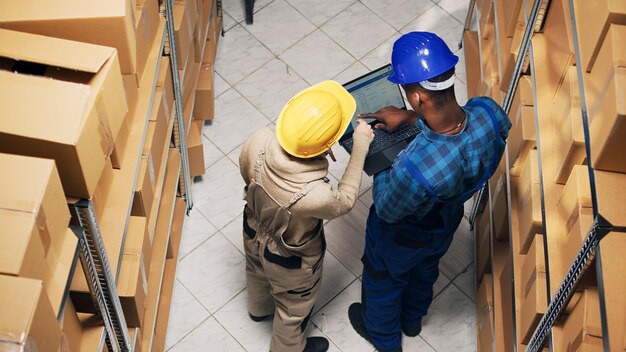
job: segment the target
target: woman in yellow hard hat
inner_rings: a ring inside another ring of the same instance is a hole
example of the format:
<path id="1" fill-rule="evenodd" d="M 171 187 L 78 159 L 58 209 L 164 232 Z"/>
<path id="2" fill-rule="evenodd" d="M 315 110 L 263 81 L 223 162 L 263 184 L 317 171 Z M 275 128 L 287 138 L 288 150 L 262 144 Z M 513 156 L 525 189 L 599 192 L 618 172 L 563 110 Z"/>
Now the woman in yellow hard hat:
<path id="1" fill-rule="evenodd" d="M 273 315 L 273 334 L 270 346 L 271 352 L 322 352 L 328 349 L 328 341 L 322 337 L 305 338 L 303 334 L 320 289 L 324 254 L 326 246 L 323 229 L 323 219 L 333 219 L 350 211 L 357 199 L 365 157 L 374 135 L 370 126 L 360 120 L 353 135 L 354 147 L 345 172 L 337 188 L 328 183 L 328 162 L 325 156 L 344 133 L 352 120 L 356 107 L 355 99 L 337 82 L 325 81 L 297 93 L 285 106 L 278 117 L 275 134 L 270 128 L 263 128 L 253 133 L 243 144 L 239 160 L 241 174 L 245 182 L 245 198 L 247 202 L 243 215 L 243 236 L 246 255 L 246 272 L 248 291 L 248 311 L 252 320 L 261 321 Z"/>

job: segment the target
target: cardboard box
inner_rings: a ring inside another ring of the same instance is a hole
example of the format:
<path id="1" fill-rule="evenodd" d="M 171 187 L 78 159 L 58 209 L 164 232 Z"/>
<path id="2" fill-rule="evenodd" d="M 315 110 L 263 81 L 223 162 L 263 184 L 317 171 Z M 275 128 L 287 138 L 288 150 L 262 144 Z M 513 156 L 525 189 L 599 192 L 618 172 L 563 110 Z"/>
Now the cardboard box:
<path id="1" fill-rule="evenodd" d="M 182 101 L 187 102 L 194 91 L 198 81 L 198 77 L 200 68 L 200 64 L 195 62 L 193 55 L 190 55 L 184 69 L 185 70 L 181 72 L 179 69 L 180 78 L 181 78 Z"/>
<path id="2" fill-rule="evenodd" d="M 149 240 L 146 231 L 146 219 L 143 217 L 130 216 L 126 242 L 124 248 L 118 283 L 118 293 L 126 321 L 129 327 L 138 327 L 142 326 L 144 308 L 147 291 L 147 274 L 146 263 L 148 263 L 143 253 L 150 253 L 150 249 L 145 240 Z"/>
<path id="3" fill-rule="evenodd" d="M 20 213 L 31 217 L 35 226 L 45 254 L 49 252 L 51 247 L 58 250 L 60 246 L 59 241 L 70 221 L 70 214 L 67 207 L 60 179 L 54 161 L 50 160 L 5 154 L 0 154 L 0 212 L 7 213 Z"/>
<path id="4" fill-rule="evenodd" d="M 130 132 L 130 119 L 126 118 L 122 123 L 117 139 L 115 141 L 110 158 L 111 166 L 116 169 L 121 169 L 122 160 L 127 146 Z M 129 110 L 128 116 L 130 117 L 134 110 Z"/>
<path id="5" fill-rule="evenodd" d="M 528 343 L 547 308 L 547 295 L 545 265 L 544 259 L 543 236 L 537 235 L 524 259 L 522 266 L 522 271 L 521 286 L 523 296 L 521 308 L 521 329 L 522 343 Z"/>
<path id="6" fill-rule="evenodd" d="M 599 303 L 598 293 L 596 288 L 585 288 L 582 298 L 576 304 L 570 314 L 566 316 L 562 328 L 560 347 L 559 350 L 566 351 L 603 351 L 602 346 L 602 332 L 600 320 Z"/>
<path id="7" fill-rule="evenodd" d="M 191 124 L 189 136 L 187 142 L 188 155 L 189 163 L 190 175 L 192 178 L 201 175 L 205 173 L 205 169 L 203 148 L 202 135 L 202 127 L 204 122 L 201 120 L 193 120 Z"/>
<path id="8" fill-rule="evenodd" d="M 494 15 L 493 0 L 481 0 L 476 2 L 476 8 L 478 17 L 479 29 L 480 36 L 484 39 L 489 38 L 489 31 L 487 27 L 494 24 Z"/>
<path id="9" fill-rule="evenodd" d="M 176 53 L 177 61 L 180 67 L 183 63 L 187 61 L 187 58 L 190 52 L 194 29 L 192 26 L 191 22 L 189 6 L 190 1 L 183 2 L 179 1 L 174 1 L 173 13 L 174 17 L 174 23 L 176 46 Z"/>
<path id="10" fill-rule="evenodd" d="M 10 62 L 17 73 L 0 70 L 0 116 L 14 116 L 14 118 L 0 120 L 0 152 L 13 153 L 55 159 L 66 195 L 82 198 L 91 198 L 100 176 L 106 160 L 110 155 L 116 138 L 128 111 L 116 51 L 110 48 L 0 29 L 0 42 L 17 44 L 3 47 L 0 51 L 1 60 Z"/>
<path id="11" fill-rule="evenodd" d="M 137 56 L 137 82 L 140 82 L 147 63 L 151 48 L 158 31 L 160 16 L 158 6 L 159 5 L 158 1 L 148 1 L 140 5 L 133 7 L 134 15 L 137 20 L 135 24 Z"/>
<path id="12" fill-rule="evenodd" d="M 463 48 L 465 56 L 467 96 L 472 97 L 479 95 L 481 77 L 480 68 L 480 61 L 478 37 L 478 33 L 475 31 L 465 31 L 463 34 Z"/>
<path id="13" fill-rule="evenodd" d="M 478 332 L 478 342 L 477 344 L 481 350 L 488 351 L 492 351 L 493 335 L 493 285 L 493 276 L 490 274 L 485 274 L 480 282 L 480 286 L 477 291 L 476 302 L 477 328 Z"/>
<path id="14" fill-rule="evenodd" d="M 544 24 L 543 36 L 549 49 L 548 62 L 544 63 L 550 68 L 546 71 L 555 75 L 556 80 L 553 87 L 549 87 L 549 93 L 554 94 L 557 86 L 567 68 L 576 62 L 573 55 L 573 35 L 569 26 L 570 16 L 568 0 L 551 1 Z"/>
<path id="15" fill-rule="evenodd" d="M 212 120 L 214 117 L 214 99 L 215 101 L 213 83 L 214 73 L 212 65 L 203 65 L 200 71 L 198 81 L 195 92 L 195 102 L 193 112 L 194 119 L 203 120 Z"/>
<path id="16" fill-rule="evenodd" d="M 169 111 L 166 111 L 165 101 L 163 98 L 163 90 L 157 88 L 153 96 L 151 112 L 149 119 L 151 121 L 157 121 L 162 120 L 167 123 L 169 116 Z"/>
<path id="17" fill-rule="evenodd" d="M 102 219 L 103 214 L 105 210 L 105 206 L 110 193 L 116 191 L 111 189 L 113 181 L 114 175 L 114 171 L 110 161 L 107 161 L 106 165 L 104 166 L 102 175 L 92 198 L 92 202 L 95 210 L 97 219 Z"/>
<path id="18" fill-rule="evenodd" d="M 147 219 L 143 217 L 130 216 L 127 233 L 127 237 L 124 246 L 123 253 L 127 254 L 140 255 L 142 256 L 146 272 L 148 272 L 151 261 L 152 251 L 152 245 L 147 226 Z"/>
<path id="19" fill-rule="evenodd" d="M 189 135 L 190 127 L 190 120 L 191 120 L 194 107 L 195 103 L 195 95 L 191 95 L 188 99 L 185 105 L 184 104 L 183 117 L 184 125 L 187 130 L 186 129 L 187 136 Z"/>
<path id="20" fill-rule="evenodd" d="M 580 100 L 578 92 L 578 83 L 576 67 L 570 65 L 562 83 L 559 87 L 552 105 L 552 113 L 558 133 L 554 133 L 555 140 L 555 157 L 557 166 L 556 182 L 560 184 L 565 184 L 574 166 L 582 164 L 586 157 L 585 150 L 585 144 L 580 106 Z"/>
<path id="21" fill-rule="evenodd" d="M 137 55 L 134 19 L 130 1 L 123 0 L 101 1 L 42 2 L 37 0 L 25 0 L 18 2 L 0 2 L 0 27 L 18 31 L 43 35 L 116 48 L 123 74 L 135 74 L 137 70 Z M 86 59 L 72 51 L 62 51 L 63 55 L 72 54 L 68 56 L 78 59 Z"/>
<path id="22" fill-rule="evenodd" d="M 52 275 L 49 267 L 46 261 L 44 247 L 41 241 L 39 230 L 34 217 L 30 214 L 17 211 L 8 211 L 0 210 L 0 233 L 3 233 L 0 237 L 0 274 L 42 280 L 46 287 Z"/>
<path id="23" fill-rule="evenodd" d="M 532 106 L 517 105 L 517 107 L 511 110 L 515 115 L 511 114 L 510 116 L 512 124 L 507 141 L 509 148 L 509 160 L 514 160 L 513 164 L 512 175 L 518 176 L 526 160 L 526 157 L 532 148 L 536 146 L 535 114 L 534 107 Z"/>
<path id="24" fill-rule="evenodd" d="M 165 111 L 170 113 L 175 110 L 174 103 L 174 98 L 173 83 L 172 72 L 170 64 L 170 61 L 168 57 L 162 57 L 159 69 L 157 80 L 157 87 L 160 88 L 161 94 L 162 94 L 165 106 Z"/>
<path id="25" fill-rule="evenodd" d="M 146 155 L 142 155 L 140 164 L 139 173 L 134 194 L 131 215 L 136 216 L 148 216 L 152 207 L 155 195 L 155 191 L 156 179 L 154 167 L 150 154 Z"/>
<path id="26" fill-rule="evenodd" d="M 490 195 L 490 206 L 492 214 L 494 237 L 494 239 L 508 241 L 509 239 L 509 222 L 507 196 L 506 175 L 505 171 L 506 165 L 506 161 L 503 157 L 495 172 L 488 182 Z"/>
<path id="27" fill-rule="evenodd" d="M 541 199 L 539 173 L 538 155 L 536 150 L 531 150 L 526 161 L 518 182 L 517 187 L 519 234 L 520 254 L 526 253 L 535 235 L 543 233 L 541 209 Z"/>
<path id="28" fill-rule="evenodd" d="M 139 86 L 134 75 L 122 75 L 122 78 L 125 92 L 127 101 L 129 114 L 133 114 L 128 116 L 134 116 L 134 114 L 139 95 Z"/>
<path id="29" fill-rule="evenodd" d="M 71 300 L 67 300 L 64 310 L 61 325 L 61 329 L 64 336 L 68 344 L 68 348 L 70 352 L 78 351 L 79 352 L 81 351 L 81 342 L 83 334 L 83 331 L 80 319 L 79 318 Z"/>
<path id="30" fill-rule="evenodd" d="M 169 139 L 167 139 L 168 124 L 161 120 L 162 121 L 149 121 L 145 144 L 144 145 L 143 155 L 150 155 L 155 173 L 157 176 L 162 166 L 163 154 L 164 149 L 169 145 Z"/>
<path id="31" fill-rule="evenodd" d="M 0 341 L 0 350 L 6 351 L 20 350 L 46 352 L 58 352 L 61 342 L 61 333 L 58 324 L 47 297 L 44 292 L 42 281 L 36 280 L 0 275 L 0 322 L 3 337 Z"/>
<path id="32" fill-rule="evenodd" d="M 599 52 L 605 36 L 610 25 L 615 24 L 626 25 L 626 3 L 621 0 L 602 0 L 596 1 L 574 0 L 574 13 L 578 27 L 578 34 L 582 64 L 583 69 L 590 73 L 593 69 L 596 58 L 600 57 Z"/>
<path id="33" fill-rule="evenodd" d="M 605 44 L 602 48 L 596 65 L 591 74 L 586 75 L 586 90 L 592 97 L 595 92 L 599 92 L 595 101 L 591 100 L 592 104 L 588 103 L 589 115 L 591 151 L 593 166 L 598 169 L 626 173 L 626 160 L 623 156 L 623 152 L 626 148 L 626 108 L 623 98 L 626 94 L 626 64 L 615 66 L 615 61 L 607 65 L 599 63 L 609 56 L 609 45 Z M 611 26 L 611 35 L 607 35 L 606 43 L 612 38 L 618 37 L 626 41 L 626 26 Z M 613 44 L 623 49 L 623 43 L 615 43 Z M 621 35 L 615 35 L 620 28 Z M 605 69 L 605 75 L 601 69 Z M 625 59 L 626 53 L 623 53 Z"/>
<path id="34" fill-rule="evenodd" d="M 476 276 L 478 281 L 482 278 L 484 274 L 492 272 L 491 267 L 490 233 L 491 229 L 490 216 L 489 212 L 486 211 L 476 216 L 476 256 L 475 260 L 476 264 Z"/>
<path id="35" fill-rule="evenodd" d="M 143 320 L 143 313 L 145 305 L 145 300 L 147 293 L 147 277 L 141 256 L 127 254 L 123 254 L 122 258 L 122 262 L 118 279 L 118 294 L 127 325 L 130 327 L 140 327 Z"/>

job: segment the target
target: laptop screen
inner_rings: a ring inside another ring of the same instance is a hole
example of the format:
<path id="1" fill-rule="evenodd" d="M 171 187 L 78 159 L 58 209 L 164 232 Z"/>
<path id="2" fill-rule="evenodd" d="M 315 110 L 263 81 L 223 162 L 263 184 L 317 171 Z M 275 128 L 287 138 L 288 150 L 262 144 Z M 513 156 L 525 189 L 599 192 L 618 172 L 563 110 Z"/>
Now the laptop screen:
<path id="1" fill-rule="evenodd" d="M 356 99 L 356 112 L 352 119 L 351 124 L 346 131 L 344 136 L 351 135 L 357 123 L 357 118 L 358 114 L 375 112 L 384 107 L 391 105 L 400 108 L 405 108 L 406 106 L 399 86 L 387 80 L 392 71 L 391 65 L 389 64 L 353 80 L 342 86 Z M 369 123 L 375 119 L 363 119 Z"/>

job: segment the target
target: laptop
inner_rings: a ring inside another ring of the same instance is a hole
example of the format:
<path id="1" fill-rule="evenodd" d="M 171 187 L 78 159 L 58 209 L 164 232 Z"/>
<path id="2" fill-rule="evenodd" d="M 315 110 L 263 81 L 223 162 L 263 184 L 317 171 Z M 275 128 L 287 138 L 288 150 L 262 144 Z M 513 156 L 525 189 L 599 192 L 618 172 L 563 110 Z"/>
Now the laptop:
<path id="1" fill-rule="evenodd" d="M 357 123 L 358 115 L 361 114 L 375 112 L 386 106 L 392 105 L 403 109 L 407 109 L 399 86 L 387 80 L 392 71 L 391 64 L 384 66 L 342 85 L 356 100 L 356 111 L 344 135 L 340 138 L 339 143 L 348 153 L 352 152 L 353 141 L 352 136 Z M 403 124 L 391 133 L 380 129 L 374 129 L 375 136 L 365 160 L 364 170 L 368 176 L 372 176 L 390 167 L 396 157 L 421 131 L 415 124 Z M 374 118 L 363 119 L 373 127 L 378 122 Z"/>

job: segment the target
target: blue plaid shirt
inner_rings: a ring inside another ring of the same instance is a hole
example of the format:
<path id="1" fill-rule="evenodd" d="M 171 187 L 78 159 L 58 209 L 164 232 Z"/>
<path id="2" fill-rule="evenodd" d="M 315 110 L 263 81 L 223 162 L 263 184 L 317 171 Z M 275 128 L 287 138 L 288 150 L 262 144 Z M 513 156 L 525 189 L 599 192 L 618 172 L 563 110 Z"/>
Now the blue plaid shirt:
<path id="1" fill-rule="evenodd" d="M 423 175 L 439 198 L 429 196 L 425 189 L 396 158 L 392 167 L 378 174 L 374 179 L 373 192 L 374 205 L 379 218 L 392 224 L 404 219 L 418 224 L 441 200 L 453 199 L 474 187 L 495 157 L 500 161 L 504 148 L 497 154 L 493 144 L 498 142 L 499 137 L 506 141 L 511 124 L 510 119 L 496 102 L 487 97 L 477 97 L 470 100 L 463 108 L 466 114 L 466 123 L 463 131 L 455 135 L 443 135 L 435 133 L 419 118 L 417 124 L 423 131 L 403 151 Z M 490 118 L 483 108 L 475 104 L 479 99 L 493 109 L 500 128 L 497 136 Z"/>

